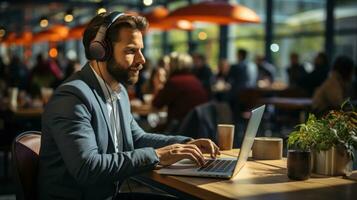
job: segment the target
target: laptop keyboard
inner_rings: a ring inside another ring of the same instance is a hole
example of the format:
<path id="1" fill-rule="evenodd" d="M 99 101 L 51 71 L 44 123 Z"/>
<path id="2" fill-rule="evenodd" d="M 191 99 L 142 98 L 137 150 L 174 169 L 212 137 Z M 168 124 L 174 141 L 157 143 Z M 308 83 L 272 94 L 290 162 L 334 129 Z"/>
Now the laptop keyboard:
<path id="1" fill-rule="evenodd" d="M 236 160 L 228 160 L 212 159 L 207 162 L 206 165 L 199 168 L 198 171 L 207 172 L 226 172 L 230 170 L 231 169 L 233 169 L 236 163 Z"/>

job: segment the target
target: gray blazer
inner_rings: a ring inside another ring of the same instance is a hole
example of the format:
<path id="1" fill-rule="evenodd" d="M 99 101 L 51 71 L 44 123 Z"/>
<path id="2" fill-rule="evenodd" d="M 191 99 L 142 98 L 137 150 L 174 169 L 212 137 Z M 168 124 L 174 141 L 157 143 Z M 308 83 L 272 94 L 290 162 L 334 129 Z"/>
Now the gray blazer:
<path id="1" fill-rule="evenodd" d="M 42 134 L 39 166 L 38 191 L 39 199 L 87 199 L 96 200 L 111 199 L 124 179 L 142 172 L 152 170 L 159 161 L 154 149 L 175 143 L 182 143 L 191 139 L 183 136 L 169 136 L 147 133 L 142 130 L 132 116 L 127 92 L 122 85 L 119 103 L 119 110 L 120 122 L 123 138 L 123 152 L 115 153 L 114 144 L 110 127 L 108 113 L 103 92 L 94 73 L 87 63 L 81 71 L 73 75 L 68 81 L 57 88 L 46 107 L 42 117 Z"/>

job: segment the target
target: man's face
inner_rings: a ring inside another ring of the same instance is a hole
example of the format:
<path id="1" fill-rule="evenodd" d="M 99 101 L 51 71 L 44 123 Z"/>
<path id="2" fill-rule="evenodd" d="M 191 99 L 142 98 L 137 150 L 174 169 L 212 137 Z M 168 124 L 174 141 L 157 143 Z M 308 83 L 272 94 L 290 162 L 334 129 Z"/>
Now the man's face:
<path id="1" fill-rule="evenodd" d="M 141 51 L 143 47 L 142 33 L 138 30 L 133 29 L 129 28 L 122 28 L 119 33 L 119 41 L 113 43 L 113 54 L 111 58 L 107 63 L 107 68 L 108 72 L 115 80 L 124 84 L 135 84 L 138 80 L 139 72 L 142 68 L 142 64 L 145 64 L 145 59 Z"/>

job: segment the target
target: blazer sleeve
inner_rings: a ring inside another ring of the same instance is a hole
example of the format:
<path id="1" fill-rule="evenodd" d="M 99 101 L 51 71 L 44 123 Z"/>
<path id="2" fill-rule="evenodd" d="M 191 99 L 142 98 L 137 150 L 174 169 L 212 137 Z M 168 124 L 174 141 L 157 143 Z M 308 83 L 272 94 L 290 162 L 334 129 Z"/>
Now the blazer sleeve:
<path id="1" fill-rule="evenodd" d="M 107 154 L 98 153 L 98 146 L 94 131 L 91 124 L 92 111 L 91 104 L 80 95 L 81 91 L 79 89 L 75 90 L 69 90 L 56 93 L 48 106 L 48 110 L 44 113 L 43 120 L 43 134 L 50 134 L 54 140 L 68 171 L 77 181 L 80 184 L 86 185 L 101 182 L 116 181 L 124 179 L 139 172 L 150 170 L 154 168 L 159 161 L 154 149 L 150 147 L 138 149 L 132 151 Z M 106 133 L 98 133 L 101 134 L 108 134 Z"/>

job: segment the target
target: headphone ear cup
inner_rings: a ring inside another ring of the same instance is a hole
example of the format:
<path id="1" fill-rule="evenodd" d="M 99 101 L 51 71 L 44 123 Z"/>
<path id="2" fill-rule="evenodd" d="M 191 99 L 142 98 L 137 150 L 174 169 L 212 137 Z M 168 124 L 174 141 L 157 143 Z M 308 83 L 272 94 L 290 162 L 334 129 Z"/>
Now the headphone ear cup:
<path id="1" fill-rule="evenodd" d="M 96 40 L 91 42 L 89 48 L 90 54 L 92 59 L 100 61 L 105 61 L 106 53 L 106 46 L 105 42 L 100 41 Z"/>
<path id="2" fill-rule="evenodd" d="M 113 52 L 113 48 L 110 41 L 107 39 L 104 40 L 105 44 L 105 50 L 104 48 L 105 52 L 105 58 L 104 56 L 103 61 L 108 61 L 111 57 Z"/>

